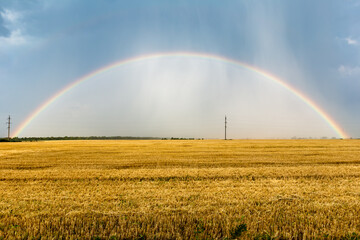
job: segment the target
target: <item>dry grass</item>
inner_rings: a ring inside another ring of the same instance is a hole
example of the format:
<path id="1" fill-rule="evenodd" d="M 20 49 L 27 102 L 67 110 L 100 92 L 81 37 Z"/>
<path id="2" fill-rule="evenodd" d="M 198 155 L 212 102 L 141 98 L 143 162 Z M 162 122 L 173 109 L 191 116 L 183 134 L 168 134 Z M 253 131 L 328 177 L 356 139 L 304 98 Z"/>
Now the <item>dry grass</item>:
<path id="1" fill-rule="evenodd" d="M 230 239 L 240 236 L 246 239 L 292 238 L 296 239 L 331 238 L 355 239 L 360 237 L 360 151 L 360 141 L 354 140 L 255 140 L 223 141 L 219 140 L 191 141 L 121 141 L 63 141 L 28 143 L 0 143 L 0 238 L 11 239 L 57 239 L 61 238 L 72 239 L 125 239 Z"/>

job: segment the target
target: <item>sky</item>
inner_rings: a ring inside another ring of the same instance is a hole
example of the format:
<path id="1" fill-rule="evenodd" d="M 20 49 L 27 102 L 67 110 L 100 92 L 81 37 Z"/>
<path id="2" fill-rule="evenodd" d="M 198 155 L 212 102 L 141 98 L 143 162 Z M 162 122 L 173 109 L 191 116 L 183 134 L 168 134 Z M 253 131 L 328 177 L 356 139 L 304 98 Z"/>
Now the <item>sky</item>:
<path id="1" fill-rule="evenodd" d="M 351 137 L 360 138 L 360 0 L 279 0 L 275 1 L 215 0 L 182 0 L 178 1 L 162 0 L 103 0 L 0 0 L 0 120 L 3 119 L 0 136 L 7 136 L 6 120 L 9 114 L 12 118 L 12 131 L 16 130 L 37 108 L 65 87 L 81 77 L 118 61 L 140 56 L 173 52 L 188 52 L 214 55 L 246 63 L 273 75 L 301 92 L 314 102 L 336 122 Z M 96 75 L 68 91 L 40 113 L 19 133 L 19 137 L 40 136 L 133 136 L 224 138 L 224 115 L 228 116 L 228 138 L 246 138 L 339 137 L 338 133 L 315 111 L 292 93 L 272 81 L 246 69 L 223 62 L 195 57 L 166 57 L 149 59 L 114 68 L 101 74 Z"/>

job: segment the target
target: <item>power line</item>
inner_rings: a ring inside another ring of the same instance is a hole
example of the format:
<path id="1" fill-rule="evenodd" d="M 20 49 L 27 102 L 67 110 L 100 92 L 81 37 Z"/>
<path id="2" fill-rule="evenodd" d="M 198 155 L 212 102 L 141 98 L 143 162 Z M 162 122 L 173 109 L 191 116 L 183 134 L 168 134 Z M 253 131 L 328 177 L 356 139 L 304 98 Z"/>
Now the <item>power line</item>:
<path id="1" fill-rule="evenodd" d="M 227 140 L 227 118 L 225 114 L 225 140 Z"/>
<path id="2" fill-rule="evenodd" d="M 11 118 L 9 114 L 7 123 L 8 127 L 8 138 L 10 141 L 10 137 L 11 123 Z"/>

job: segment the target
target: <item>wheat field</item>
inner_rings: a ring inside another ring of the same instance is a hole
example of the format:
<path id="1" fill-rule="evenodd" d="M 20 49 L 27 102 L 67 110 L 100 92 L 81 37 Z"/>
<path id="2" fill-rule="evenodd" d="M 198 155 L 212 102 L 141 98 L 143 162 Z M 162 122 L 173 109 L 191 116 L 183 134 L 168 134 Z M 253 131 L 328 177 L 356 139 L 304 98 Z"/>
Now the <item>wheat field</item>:
<path id="1" fill-rule="evenodd" d="M 0 239 L 238 239 L 360 239 L 360 140 L 144 140 L 94 140 L 90 141 L 58 141 L 7 143 L 0 143 Z"/>

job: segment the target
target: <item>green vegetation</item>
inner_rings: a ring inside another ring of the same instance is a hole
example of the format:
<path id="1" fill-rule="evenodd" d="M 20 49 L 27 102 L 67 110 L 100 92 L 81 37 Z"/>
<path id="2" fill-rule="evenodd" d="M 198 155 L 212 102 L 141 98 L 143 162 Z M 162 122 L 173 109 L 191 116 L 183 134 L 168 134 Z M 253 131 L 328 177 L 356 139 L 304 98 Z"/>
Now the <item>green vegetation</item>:
<path id="1" fill-rule="evenodd" d="M 202 140 L 204 139 L 186 138 L 176 138 L 172 137 L 170 138 L 148 137 L 143 137 L 121 136 L 99 136 L 79 137 L 69 136 L 65 136 L 63 137 L 21 137 L 23 138 L 16 137 L 8 139 L 9 138 L 0 138 L 0 142 L 27 142 L 46 141 L 50 141 L 71 140 L 161 140 Z"/>

